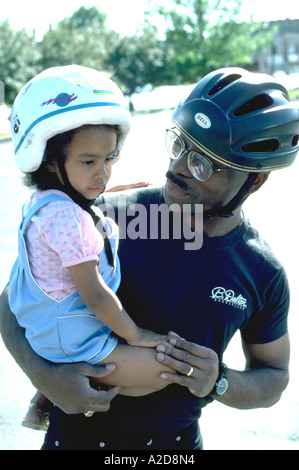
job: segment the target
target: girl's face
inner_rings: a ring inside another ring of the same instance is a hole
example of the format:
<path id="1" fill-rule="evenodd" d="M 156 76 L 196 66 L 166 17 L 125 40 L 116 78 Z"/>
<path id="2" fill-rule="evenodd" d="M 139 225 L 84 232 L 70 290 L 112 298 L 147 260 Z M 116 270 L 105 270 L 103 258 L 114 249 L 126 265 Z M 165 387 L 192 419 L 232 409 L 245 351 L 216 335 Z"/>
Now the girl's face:
<path id="1" fill-rule="evenodd" d="M 112 163 L 119 157 L 116 149 L 117 141 L 116 131 L 100 125 L 94 126 L 83 126 L 75 133 L 68 147 L 65 165 L 65 169 L 69 180 L 74 189 L 75 189 L 88 200 L 96 199 L 105 189 L 111 175 L 112 167 Z"/>

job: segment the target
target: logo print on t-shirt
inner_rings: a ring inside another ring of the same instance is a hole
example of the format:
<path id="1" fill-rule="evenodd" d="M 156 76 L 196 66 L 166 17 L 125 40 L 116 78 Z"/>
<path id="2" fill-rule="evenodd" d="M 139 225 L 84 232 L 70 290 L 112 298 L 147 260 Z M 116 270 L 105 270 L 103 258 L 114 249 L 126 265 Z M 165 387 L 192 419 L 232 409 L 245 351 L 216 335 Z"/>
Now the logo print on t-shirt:
<path id="1" fill-rule="evenodd" d="M 236 295 L 234 291 L 230 289 L 227 290 L 223 287 L 216 287 L 212 289 L 210 298 L 211 297 L 215 302 L 219 302 L 224 303 L 243 310 L 247 308 L 247 301 L 241 294 L 237 295 Z"/>

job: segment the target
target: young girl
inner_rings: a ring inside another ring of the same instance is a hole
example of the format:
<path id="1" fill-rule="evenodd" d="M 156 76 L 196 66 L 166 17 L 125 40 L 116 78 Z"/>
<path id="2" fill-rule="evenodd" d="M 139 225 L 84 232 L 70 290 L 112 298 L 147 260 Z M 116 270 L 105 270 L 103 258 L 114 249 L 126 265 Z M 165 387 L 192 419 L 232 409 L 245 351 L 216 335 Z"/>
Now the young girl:
<path id="1" fill-rule="evenodd" d="M 111 80 L 94 70 L 78 66 L 67 66 L 46 70 L 30 81 L 19 93 L 14 103 L 11 116 L 13 141 L 17 166 L 26 174 L 25 183 L 38 189 L 23 206 L 23 219 L 19 229 L 19 255 L 12 269 L 10 280 L 10 305 L 19 322 L 26 330 L 26 337 L 35 351 L 47 360 L 60 363 L 85 361 L 92 364 L 114 362 L 117 366 L 112 376 L 104 381 L 106 386 L 121 386 L 121 394 L 134 396 L 150 393 L 166 386 L 159 374 L 168 369 L 156 362 L 154 347 L 169 338 L 138 327 L 125 311 L 115 294 L 120 282 L 120 271 L 117 253 L 117 225 L 92 206 L 92 201 L 104 191 L 111 174 L 112 164 L 116 161 L 130 127 L 130 117 L 120 90 Z M 39 393 L 33 400 L 23 424 L 35 428 L 45 428 L 43 402 Z M 111 330 L 124 341 L 119 341 L 111 335 Z"/>

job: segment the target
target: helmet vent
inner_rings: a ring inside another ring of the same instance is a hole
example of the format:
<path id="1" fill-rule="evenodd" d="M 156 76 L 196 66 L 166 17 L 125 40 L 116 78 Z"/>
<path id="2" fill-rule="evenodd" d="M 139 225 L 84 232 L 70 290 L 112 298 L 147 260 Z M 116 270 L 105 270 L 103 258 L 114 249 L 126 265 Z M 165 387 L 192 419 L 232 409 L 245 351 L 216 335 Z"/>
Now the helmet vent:
<path id="1" fill-rule="evenodd" d="M 237 74 L 232 74 L 224 78 L 217 82 L 209 92 L 208 95 L 211 96 L 217 93 L 235 81 L 241 78 L 241 75 Z"/>
<path id="2" fill-rule="evenodd" d="M 242 116 L 253 112 L 259 110 L 269 107 L 273 104 L 273 99 L 267 94 L 261 94 L 257 96 L 256 96 L 250 100 L 245 103 L 234 111 L 234 115 L 238 117 L 238 116 Z"/>
<path id="3" fill-rule="evenodd" d="M 248 144 L 243 145 L 241 148 L 242 151 L 248 153 L 260 153 L 275 152 L 279 147 L 279 141 L 276 139 L 271 139 L 262 141 L 257 142 L 253 142 Z"/>
<path id="4" fill-rule="evenodd" d="M 299 135 L 295 135 L 292 140 L 292 146 L 295 147 L 298 145 L 299 141 Z"/>

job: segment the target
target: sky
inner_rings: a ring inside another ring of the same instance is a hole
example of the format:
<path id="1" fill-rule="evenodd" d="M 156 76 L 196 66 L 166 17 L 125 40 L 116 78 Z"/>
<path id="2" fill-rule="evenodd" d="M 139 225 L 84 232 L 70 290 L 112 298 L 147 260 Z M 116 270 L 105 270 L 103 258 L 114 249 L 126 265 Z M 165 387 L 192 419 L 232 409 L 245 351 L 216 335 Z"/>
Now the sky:
<path id="1" fill-rule="evenodd" d="M 29 34 L 35 29 L 37 40 L 41 40 L 43 35 L 49 28 L 50 23 L 53 27 L 64 18 L 70 16 L 82 6 L 89 8 L 93 6 L 98 6 L 99 10 L 107 14 L 107 25 L 110 29 L 114 29 L 122 35 L 126 35 L 134 34 L 138 26 L 143 20 L 143 14 L 147 4 L 147 0 L 51 0 L 45 2 L 38 0 L 2 0 L 0 6 L 0 22 L 9 19 L 11 26 L 15 29 L 20 29 L 25 28 Z M 286 0 L 274 2 L 271 0 L 243 0 L 242 7 L 245 20 L 252 15 L 254 20 L 274 20 L 290 18 L 295 18 L 299 19 L 299 9 L 298 0 Z M 165 4 L 166 0 L 155 3 Z"/>

